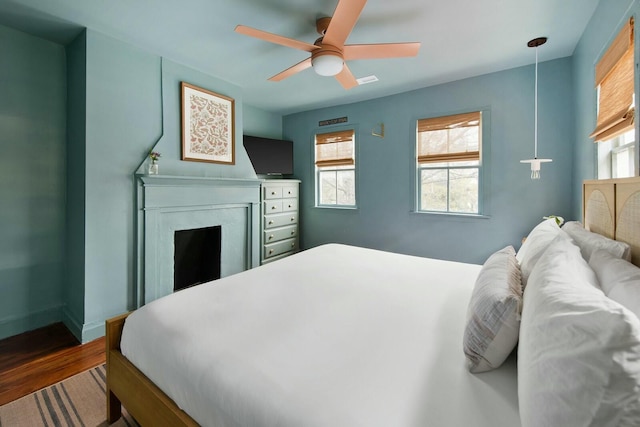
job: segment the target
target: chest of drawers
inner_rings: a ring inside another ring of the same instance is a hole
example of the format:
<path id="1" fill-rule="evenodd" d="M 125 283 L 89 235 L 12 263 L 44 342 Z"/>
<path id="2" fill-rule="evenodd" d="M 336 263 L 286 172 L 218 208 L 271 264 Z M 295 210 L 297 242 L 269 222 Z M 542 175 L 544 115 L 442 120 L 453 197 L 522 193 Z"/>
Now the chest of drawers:
<path id="1" fill-rule="evenodd" d="M 299 250 L 298 224 L 299 216 L 299 180 L 266 180 L 262 182 L 261 197 L 261 265 L 290 255 Z"/>

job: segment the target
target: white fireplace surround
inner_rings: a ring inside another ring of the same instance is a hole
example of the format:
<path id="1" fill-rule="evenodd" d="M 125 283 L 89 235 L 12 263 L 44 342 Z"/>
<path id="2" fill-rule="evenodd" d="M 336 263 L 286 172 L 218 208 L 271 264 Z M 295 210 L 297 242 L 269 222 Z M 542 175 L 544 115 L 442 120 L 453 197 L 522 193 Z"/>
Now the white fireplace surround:
<path id="1" fill-rule="evenodd" d="M 196 177 L 183 177 L 140 175 L 138 179 L 137 249 L 138 255 L 136 300 L 138 306 L 174 292 L 174 231 L 216 226 L 221 225 L 221 278 L 259 265 L 260 179 L 231 179 Z"/>

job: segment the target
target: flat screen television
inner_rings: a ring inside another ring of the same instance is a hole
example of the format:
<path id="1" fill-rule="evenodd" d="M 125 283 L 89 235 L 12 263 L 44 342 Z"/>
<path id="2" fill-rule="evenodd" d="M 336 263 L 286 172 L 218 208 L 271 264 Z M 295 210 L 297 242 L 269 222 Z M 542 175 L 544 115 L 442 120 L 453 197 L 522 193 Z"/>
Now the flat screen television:
<path id="1" fill-rule="evenodd" d="M 243 144 L 254 168 L 256 174 L 261 175 L 288 175 L 293 174 L 293 142 L 291 141 L 244 135 L 243 138 Z"/>

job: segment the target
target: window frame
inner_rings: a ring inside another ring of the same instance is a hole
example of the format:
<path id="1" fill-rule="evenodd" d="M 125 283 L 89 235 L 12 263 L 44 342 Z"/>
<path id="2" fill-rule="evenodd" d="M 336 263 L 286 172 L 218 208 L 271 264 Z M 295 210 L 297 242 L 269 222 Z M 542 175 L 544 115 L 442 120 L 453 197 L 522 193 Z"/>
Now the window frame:
<path id="1" fill-rule="evenodd" d="M 624 133 L 609 139 L 598 142 L 596 148 L 596 154 L 598 159 L 597 164 L 597 179 L 601 179 L 624 178 L 625 177 L 618 177 L 616 171 L 616 162 L 615 155 L 621 152 L 629 149 L 633 150 L 633 156 L 630 156 L 630 164 L 633 174 L 629 177 L 638 176 L 638 148 L 637 131 L 633 128 Z M 631 140 L 624 141 L 629 134 L 634 134 Z"/>
<path id="2" fill-rule="evenodd" d="M 489 204 L 487 198 L 490 174 L 486 171 L 490 170 L 490 133 L 491 113 L 490 108 L 486 107 L 443 113 L 433 113 L 412 119 L 412 125 L 414 129 L 414 154 L 412 159 L 414 174 L 413 184 L 414 204 L 414 212 L 418 214 L 433 215 L 440 215 L 450 217 L 483 218 L 488 218 Z M 419 154 L 418 141 L 419 143 L 418 126 L 419 120 L 460 115 L 468 113 L 480 113 L 479 134 L 479 161 L 478 165 L 451 166 L 451 165 L 436 167 L 422 167 L 418 161 Z M 471 168 L 478 169 L 478 194 L 477 198 L 478 208 L 478 213 L 471 213 L 451 211 L 449 207 L 450 202 L 449 191 L 449 179 L 447 183 L 447 211 L 431 210 L 422 209 L 421 203 L 421 175 L 423 169 L 435 169 L 446 170 L 448 175 L 451 169 L 469 169 Z"/>
<path id="3" fill-rule="evenodd" d="M 316 129 L 312 136 L 312 150 L 313 152 L 311 161 L 314 172 L 315 188 L 314 203 L 314 207 L 324 209 L 353 210 L 357 210 L 358 192 L 358 146 L 357 142 L 358 136 L 358 131 L 355 126 L 342 126 L 340 127 L 333 127 L 329 129 Z M 350 130 L 353 134 L 353 164 L 350 168 L 349 165 L 340 165 L 319 167 L 316 162 L 317 153 L 316 148 L 317 135 L 342 132 Z M 321 172 L 333 172 L 337 172 L 344 171 L 353 171 L 354 187 L 353 186 L 354 196 L 354 204 L 339 204 L 336 196 L 336 204 L 326 204 L 320 203 L 321 189 L 321 183 L 320 176 Z"/>

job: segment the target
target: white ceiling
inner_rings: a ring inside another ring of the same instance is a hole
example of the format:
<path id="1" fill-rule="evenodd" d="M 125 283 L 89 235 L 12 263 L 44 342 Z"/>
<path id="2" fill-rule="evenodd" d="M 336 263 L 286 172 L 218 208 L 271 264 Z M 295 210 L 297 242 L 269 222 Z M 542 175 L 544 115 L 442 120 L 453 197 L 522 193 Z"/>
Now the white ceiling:
<path id="1" fill-rule="evenodd" d="M 356 78 L 375 74 L 380 82 L 360 86 L 346 91 L 332 78 L 317 76 L 311 68 L 280 82 L 266 81 L 269 77 L 306 58 L 307 53 L 234 33 L 235 25 L 242 24 L 311 43 L 316 39 L 315 19 L 333 14 L 338 0 L 1 0 L 0 5 L 0 23 L 65 44 L 84 26 L 243 87 L 243 102 L 268 111 L 284 114 L 369 99 L 533 63 L 536 55 L 525 44 L 535 37 L 548 36 L 549 42 L 539 49 L 540 61 L 570 56 L 600 0 L 429 0 L 369 0 L 346 44 L 418 41 L 423 44 L 416 58 L 350 61 L 349 66 Z"/>

